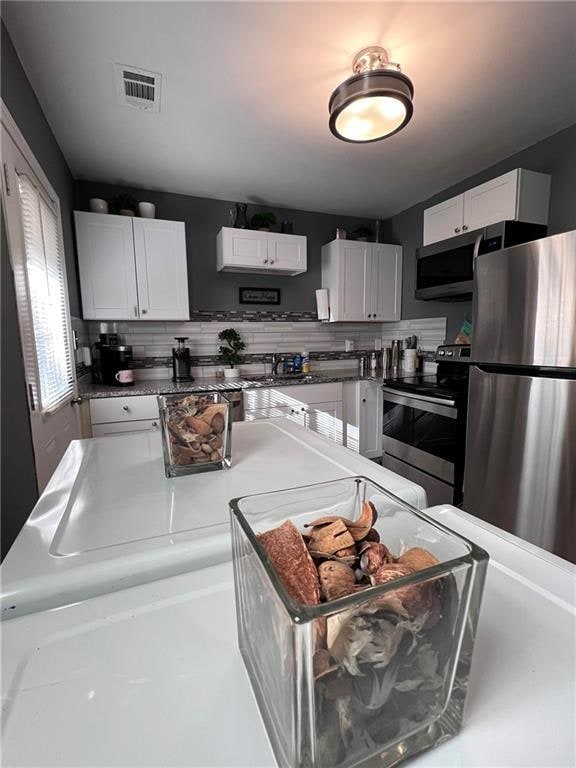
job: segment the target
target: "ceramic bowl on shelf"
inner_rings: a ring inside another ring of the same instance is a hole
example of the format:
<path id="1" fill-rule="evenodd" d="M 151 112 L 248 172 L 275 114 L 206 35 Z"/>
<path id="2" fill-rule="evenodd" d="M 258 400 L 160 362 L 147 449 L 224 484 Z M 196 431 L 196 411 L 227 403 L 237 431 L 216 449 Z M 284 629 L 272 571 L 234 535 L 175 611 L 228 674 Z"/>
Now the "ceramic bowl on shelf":
<path id="1" fill-rule="evenodd" d="M 139 215 L 143 218 L 154 219 L 156 215 L 156 208 L 155 204 L 148 202 L 138 202 Z"/>
<path id="2" fill-rule="evenodd" d="M 89 202 L 90 211 L 96 213 L 107 214 L 109 210 L 107 201 L 103 199 L 96 198 L 92 198 Z"/>
<path id="3" fill-rule="evenodd" d="M 234 573 L 239 646 L 279 768 L 345 768 L 377 765 L 388 768 L 455 735 L 460 730 L 488 557 L 486 552 L 363 477 L 348 477 L 341 480 L 235 499 L 230 502 Z M 327 515 L 357 520 L 368 501 L 379 513 L 374 525 L 381 542 L 396 556 L 411 548 L 425 549 L 434 556 L 432 565 L 421 570 L 404 569 L 405 574 L 394 580 L 359 589 L 330 601 L 305 605 L 293 599 L 269 557 L 260 534 L 279 528 L 289 519 L 300 532 L 311 532 L 304 525 Z"/>

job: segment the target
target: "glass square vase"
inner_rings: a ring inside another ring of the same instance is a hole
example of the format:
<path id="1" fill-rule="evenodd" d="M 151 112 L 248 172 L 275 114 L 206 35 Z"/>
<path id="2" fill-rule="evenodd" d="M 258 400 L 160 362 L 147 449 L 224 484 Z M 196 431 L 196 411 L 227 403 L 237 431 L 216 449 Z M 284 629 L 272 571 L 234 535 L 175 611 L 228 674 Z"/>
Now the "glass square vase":
<path id="1" fill-rule="evenodd" d="M 486 552 L 412 507 L 364 477 L 349 477 L 341 480 L 234 499 L 230 503 L 238 640 L 240 649 L 279 768 L 387 768 L 452 737 L 460 730 L 488 557 Z M 304 525 L 327 514 L 358 519 L 365 501 L 370 501 L 379 513 L 375 526 L 382 541 L 395 556 L 412 547 L 425 548 L 437 557 L 439 563 L 384 584 L 379 584 L 328 602 L 305 606 L 290 597 L 257 536 L 290 520 L 304 533 Z M 418 609 L 418 599 L 406 613 L 407 595 L 426 596 L 434 601 Z"/>
<path id="2" fill-rule="evenodd" d="M 228 468 L 231 464 L 231 403 L 223 393 L 204 393 L 202 394 L 183 394 L 158 396 L 165 470 L 165 474 L 167 478 Z"/>

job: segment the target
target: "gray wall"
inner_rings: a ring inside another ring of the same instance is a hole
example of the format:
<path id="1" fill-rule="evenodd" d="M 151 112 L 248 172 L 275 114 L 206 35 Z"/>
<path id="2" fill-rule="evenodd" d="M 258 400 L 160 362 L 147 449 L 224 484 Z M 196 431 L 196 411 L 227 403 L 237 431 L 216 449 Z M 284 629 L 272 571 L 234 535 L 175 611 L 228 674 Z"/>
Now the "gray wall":
<path id="1" fill-rule="evenodd" d="M 3 220 L 2 221 L 1 256 L 2 260 L 2 325 L 1 352 L 2 386 L 1 396 L 2 418 L 1 496 L 2 508 L 2 556 L 6 553 L 37 499 L 35 468 L 28 413 L 13 280 L 9 260 Z M 78 296 L 75 259 L 72 233 L 73 181 L 67 165 L 25 74 L 5 27 L 1 24 L 1 90 L 3 99 L 59 197 L 62 211 L 64 239 L 72 314 L 78 315 L 80 311 Z"/>
<path id="2" fill-rule="evenodd" d="M 355 218 L 294 210 L 248 206 L 248 218 L 261 209 L 274 211 L 278 223 L 285 219 L 294 221 L 294 233 L 307 235 L 308 272 L 295 277 L 225 273 L 216 271 L 216 238 L 221 226 L 230 226 L 229 212 L 235 203 L 185 195 L 148 191 L 79 180 L 76 184 L 76 201 L 79 209 L 87 210 L 90 197 L 109 199 L 119 193 L 129 193 L 139 201 L 150 201 L 157 205 L 157 218 L 185 221 L 187 238 L 190 306 L 193 310 L 237 309 L 241 307 L 238 299 L 239 287 L 271 287 L 281 289 L 281 304 L 273 309 L 293 311 L 316 310 L 314 291 L 321 286 L 320 266 L 321 246 L 333 239 L 335 227 L 343 227 L 349 231 L 366 224 L 374 229 L 374 222 Z"/>
<path id="3" fill-rule="evenodd" d="M 552 174 L 549 228 L 549 235 L 576 228 L 576 125 L 570 127 L 443 191 L 427 200 L 400 213 L 388 220 L 385 225 L 386 240 L 404 245 L 402 306 L 402 319 L 443 316 L 447 316 L 447 340 L 452 341 L 460 327 L 465 315 L 471 316 L 471 302 L 452 302 L 422 301 L 414 299 L 415 281 L 415 250 L 422 245 L 423 211 L 428 207 L 517 167 Z"/>

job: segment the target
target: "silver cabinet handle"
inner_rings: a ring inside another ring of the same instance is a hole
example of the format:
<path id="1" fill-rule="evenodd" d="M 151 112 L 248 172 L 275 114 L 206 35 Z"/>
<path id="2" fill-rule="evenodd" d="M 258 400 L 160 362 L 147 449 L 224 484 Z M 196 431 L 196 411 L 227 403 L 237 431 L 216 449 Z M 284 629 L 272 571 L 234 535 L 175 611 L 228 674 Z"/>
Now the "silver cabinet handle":
<path id="1" fill-rule="evenodd" d="M 138 310 L 137 306 L 134 306 L 134 316 L 137 317 L 138 317 Z"/>
<path id="2" fill-rule="evenodd" d="M 454 233 L 458 233 L 460 232 L 460 228 L 458 227 L 456 227 L 454 231 L 456 232 Z"/>
<path id="3" fill-rule="evenodd" d="M 462 227 L 462 231 L 466 231 L 468 230 L 468 226 L 467 225 L 463 225 Z"/>
<path id="4" fill-rule="evenodd" d="M 121 408 L 125 411 L 128 412 L 130 410 L 129 407 L 130 406 L 125 405 Z"/>
<path id="5" fill-rule="evenodd" d="M 482 239 L 483 239 L 483 235 L 481 232 L 476 238 L 473 251 L 473 273 L 476 267 L 476 262 L 479 255 L 479 251 Z"/>

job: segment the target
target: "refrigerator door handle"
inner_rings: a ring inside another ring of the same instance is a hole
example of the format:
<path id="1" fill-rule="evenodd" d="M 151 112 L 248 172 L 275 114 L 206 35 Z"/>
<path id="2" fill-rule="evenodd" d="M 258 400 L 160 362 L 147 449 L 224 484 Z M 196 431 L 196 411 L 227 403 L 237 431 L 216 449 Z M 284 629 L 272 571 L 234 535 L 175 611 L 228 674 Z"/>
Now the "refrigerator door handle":
<path id="1" fill-rule="evenodd" d="M 477 235 L 474 246 L 473 253 L 473 258 L 472 262 L 473 272 L 475 272 L 477 258 L 478 258 L 480 246 L 483 238 L 483 231 Z"/>

